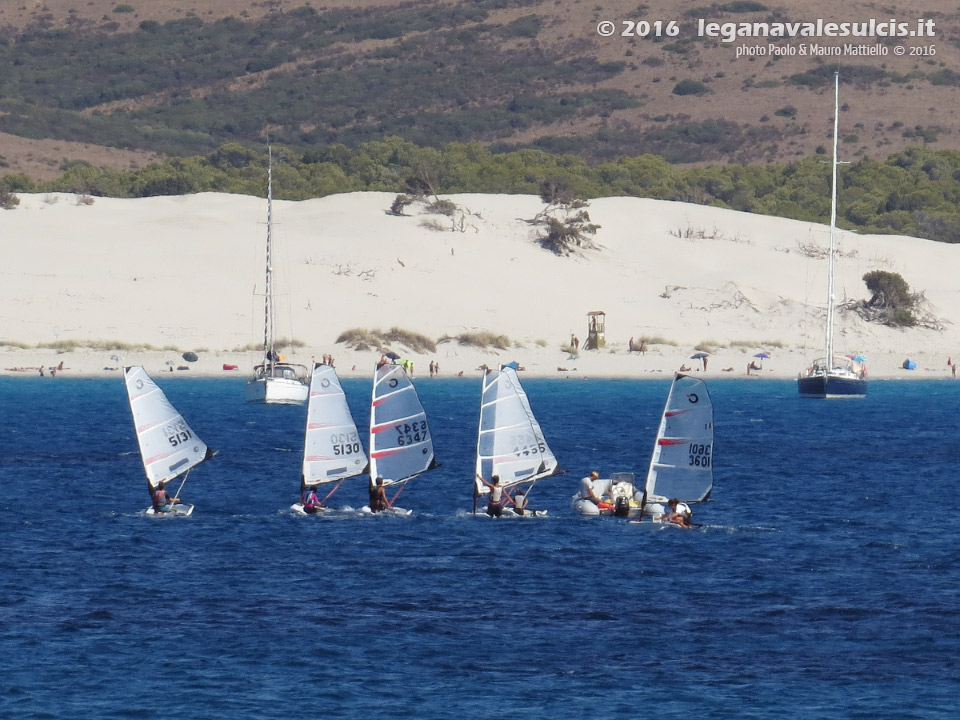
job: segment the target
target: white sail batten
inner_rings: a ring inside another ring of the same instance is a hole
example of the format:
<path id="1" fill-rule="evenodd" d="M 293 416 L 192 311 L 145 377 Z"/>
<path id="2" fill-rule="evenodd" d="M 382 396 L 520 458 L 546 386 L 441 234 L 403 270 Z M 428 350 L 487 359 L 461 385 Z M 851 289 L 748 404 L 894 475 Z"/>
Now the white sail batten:
<path id="1" fill-rule="evenodd" d="M 369 447 L 370 455 L 369 476 L 372 484 L 377 477 L 383 477 L 385 485 L 401 483 L 436 466 L 433 443 L 426 416 L 415 388 L 403 368 L 396 364 L 382 364 L 375 369 L 371 403 Z"/>
<path id="2" fill-rule="evenodd" d="M 705 384 L 702 380 L 677 373 L 672 383 L 660 422 L 645 485 L 647 502 L 665 502 L 673 497 L 684 501 L 701 501 L 708 497 L 713 485 L 713 405 Z"/>
<path id="3" fill-rule="evenodd" d="M 494 475 L 499 477 L 501 487 L 508 488 L 555 474 L 558 470 L 558 464 L 530 407 L 529 400 L 514 369 L 505 366 L 498 371 L 486 370 L 483 377 L 475 473 L 489 483 Z M 476 477 L 477 491 L 485 491 Z"/>
<path id="4" fill-rule="evenodd" d="M 304 481 L 309 485 L 317 485 L 341 481 L 346 478 L 362 474 L 367 469 L 367 457 L 363 449 L 360 436 L 335 369 L 328 365 L 316 364 L 311 377 L 306 423 L 302 472 Z"/>
<path id="5" fill-rule="evenodd" d="M 156 489 L 161 482 L 168 481 L 187 472 L 210 456 L 209 448 L 193 431 L 184 419 L 142 367 L 134 366 L 124 369 L 125 383 L 144 470 L 151 489 Z"/>

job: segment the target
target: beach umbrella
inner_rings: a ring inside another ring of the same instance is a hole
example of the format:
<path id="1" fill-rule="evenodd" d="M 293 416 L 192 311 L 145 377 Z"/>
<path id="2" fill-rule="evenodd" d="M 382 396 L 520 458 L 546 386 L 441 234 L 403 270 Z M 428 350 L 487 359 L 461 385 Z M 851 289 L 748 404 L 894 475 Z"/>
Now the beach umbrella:
<path id="1" fill-rule="evenodd" d="M 709 353 L 703 352 L 697 352 L 691 356 L 691 359 L 697 359 L 701 360 L 702 365 L 705 371 L 706 367 L 706 359 L 709 355 Z"/>
<path id="2" fill-rule="evenodd" d="M 392 351 L 389 351 L 383 354 L 389 359 L 394 360 L 398 360 L 400 359 L 400 355 Z"/>
<path id="3" fill-rule="evenodd" d="M 761 352 L 756 354 L 752 357 L 760 359 L 760 366 L 762 369 L 762 363 L 763 359 L 767 359 L 771 357 L 770 356 L 769 354 L 765 352 Z"/>
<path id="4" fill-rule="evenodd" d="M 861 362 L 861 363 L 866 361 L 866 357 L 862 354 L 858 354 L 852 359 L 857 362 Z"/>

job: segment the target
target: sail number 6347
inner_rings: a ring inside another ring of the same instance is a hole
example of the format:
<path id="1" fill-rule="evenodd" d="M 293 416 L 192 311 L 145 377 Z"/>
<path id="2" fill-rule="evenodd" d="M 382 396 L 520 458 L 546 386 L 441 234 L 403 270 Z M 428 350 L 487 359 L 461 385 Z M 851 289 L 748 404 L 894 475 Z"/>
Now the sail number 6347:
<path id="1" fill-rule="evenodd" d="M 428 437 L 427 421 L 423 420 L 410 423 L 406 423 L 396 426 L 397 434 L 397 446 L 412 445 L 416 443 L 425 442 Z"/>

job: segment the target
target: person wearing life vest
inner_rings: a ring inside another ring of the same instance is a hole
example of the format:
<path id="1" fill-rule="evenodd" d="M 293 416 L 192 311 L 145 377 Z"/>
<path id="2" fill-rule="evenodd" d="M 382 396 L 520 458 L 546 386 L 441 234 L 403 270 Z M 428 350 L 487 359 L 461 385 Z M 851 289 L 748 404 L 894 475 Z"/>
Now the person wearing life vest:
<path id="1" fill-rule="evenodd" d="M 502 517 L 503 506 L 504 502 L 503 489 L 500 485 L 500 479 L 498 475 L 492 475 L 492 483 L 486 483 L 490 488 L 490 495 L 486 512 L 491 517 Z"/>
<path id="2" fill-rule="evenodd" d="M 514 509 L 517 514 L 524 515 L 528 507 L 528 501 L 522 488 L 518 488 L 514 497 Z M 531 512 L 535 512 L 532 509 Z"/>
<path id="3" fill-rule="evenodd" d="M 302 485 L 301 499 L 301 503 L 305 512 L 311 514 L 317 513 L 322 511 L 322 503 L 316 493 L 316 486 L 307 485 L 304 481 Z"/>
<path id="4" fill-rule="evenodd" d="M 662 520 L 676 524 L 684 528 L 691 528 L 692 511 L 688 505 L 675 498 L 668 500 L 668 506 L 671 510 L 663 516 Z"/>
<path id="5" fill-rule="evenodd" d="M 159 513 L 172 512 L 174 503 L 179 502 L 179 497 L 171 497 L 166 490 L 167 481 L 161 481 L 152 491 L 151 495 L 154 512 Z"/>

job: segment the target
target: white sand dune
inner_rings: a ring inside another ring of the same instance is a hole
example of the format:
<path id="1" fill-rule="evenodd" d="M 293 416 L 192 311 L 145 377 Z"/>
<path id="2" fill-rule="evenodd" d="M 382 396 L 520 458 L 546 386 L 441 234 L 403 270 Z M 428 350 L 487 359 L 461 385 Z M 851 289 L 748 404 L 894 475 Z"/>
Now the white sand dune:
<path id="1" fill-rule="evenodd" d="M 449 217 L 426 214 L 422 205 L 410 206 L 405 217 L 389 215 L 392 193 L 357 193 L 299 202 L 274 201 L 279 334 L 306 342 L 291 358 L 304 362 L 330 352 L 342 371 L 366 373 L 379 354 L 351 352 L 334 342 L 343 330 L 401 328 L 436 339 L 480 330 L 508 336 L 514 345 L 507 351 L 482 350 L 444 341 L 431 356 L 393 348 L 416 359 L 418 375 L 435 359 L 445 376 L 516 358 L 530 373 L 602 376 L 637 376 L 701 365 L 688 359 L 699 343 L 711 344 L 710 376 L 731 367 L 740 376 L 755 352 L 769 351 L 762 376 L 792 377 L 822 351 L 827 261 L 811 257 L 808 248 L 827 245 L 827 226 L 680 203 L 631 198 L 597 199 L 589 205 L 590 218 L 600 225 L 595 248 L 560 258 L 536 245 L 536 229 L 528 221 L 544 206 L 536 196 L 449 195 L 465 213 L 455 230 Z M 98 198 L 88 206 L 71 195 L 21 195 L 18 208 L 0 212 L 0 241 L 3 247 L 0 335 L 0 364 L 3 368 L 64 365 L 74 374 L 94 374 L 115 363 L 109 349 L 62 352 L 32 346 L 57 341 L 113 341 L 172 349 L 150 352 L 124 351 L 124 363 L 142 363 L 154 371 L 183 363 L 175 349 L 200 351 L 201 361 L 189 365 L 191 373 L 222 373 L 222 363 L 238 364 L 245 374 L 257 360 L 257 353 L 235 350 L 261 341 L 266 202 L 258 197 L 205 193 L 200 195 L 125 200 Z M 910 237 L 842 234 L 837 274 L 837 301 L 869 296 L 861 276 L 876 268 L 900 273 L 926 300 L 926 310 L 943 328 L 899 330 L 867 323 L 853 313 L 842 313 L 837 326 L 837 350 L 865 354 L 872 377 L 948 376 L 947 359 L 960 353 L 960 289 L 954 275 L 960 264 L 960 247 Z M 561 350 L 573 334 L 586 340 L 588 311 L 605 311 L 607 348 L 573 357 Z M 629 338 L 662 338 L 643 355 L 626 352 Z M 899 367 L 909 357 L 921 367 L 912 374 Z"/>

